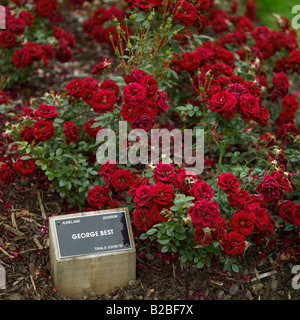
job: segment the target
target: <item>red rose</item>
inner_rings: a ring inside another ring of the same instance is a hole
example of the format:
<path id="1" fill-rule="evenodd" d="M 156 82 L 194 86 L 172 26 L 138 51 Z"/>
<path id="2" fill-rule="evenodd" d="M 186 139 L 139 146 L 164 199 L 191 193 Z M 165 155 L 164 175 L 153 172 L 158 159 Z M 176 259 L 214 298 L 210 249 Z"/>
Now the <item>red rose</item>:
<path id="1" fill-rule="evenodd" d="M 265 176 L 262 182 L 258 185 L 256 190 L 261 194 L 266 202 L 275 202 L 279 200 L 282 196 L 284 192 L 284 190 L 283 189 L 275 178 L 269 175 L 265 175 Z"/>
<path id="2" fill-rule="evenodd" d="M 169 110 L 168 109 L 169 107 L 167 101 L 167 93 L 165 93 L 162 89 L 159 93 L 158 91 L 157 105 L 158 103 L 158 114 L 161 115 L 163 111 Z"/>
<path id="3" fill-rule="evenodd" d="M 0 180 L 5 184 L 9 184 L 14 183 L 16 178 L 15 173 L 11 164 L 12 163 L 1 163 L 0 166 Z"/>
<path id="4" fill-rule="evenodd" d="M 36 112 L 35 110 L 35 115 L 36 117 L 40 117 L 46 119 L 50 121 L 54 121 L 55 118 L 59 116 L 57 112 L 56 113 L 56 108 L 54 105 L 50 105 L 42 104 L 42 106 L 41 104 Z"/>
<path id="5" fill-rule="evenodd" d="M 245 94 L 241 96 L 240 101 L 240 106 L 241 114 L 242 118 L 248 120 L 252 120 L 257 114 L 260 110 L 259 103 L 258 99 L 254 96 L 250 94 Z"/>
<path id="6" fill-rule="evenodd" d="M 86 133 L 87 133 L 91 136 L 95 138 L 96 138 L 98 132 L 103 129 L 101 126 L 93 127 L 91 126 L 95 123 L 99 123 L 101 121 L 97 121 L 93 119 L 89 119 L 88 122 L 84 123 L 84 128 Z"/>
<path id="7" fill-rule="evenodd" d="M 164 184 L 161 182 L 159 182 L 152 188 L 151 193 L 151 194 L 155 202 L 156 203 L 164 207 L 167 207 L 173 200 L 175 196 L 174 189 L 173 191 L 173 186 L 168 184 Z"/>
<path id="8" fill-rule="evenodd" d="M 290 95 L 286 95 L 282 101 L 282 104 L 283 106 L 286 110 L 292 112 L 290 113 L 295 113 L 298 109 L 299 104 L 295 96 L 296 95 L 291 94 Z"/>
<path id="9" fill-rule="evenodd" d="M 231 223 L 231 228 L 240 233 L 245 237 L 247 237 L 251 235 L 254 229 L 254 220 L 253 216 L 246 212 L 241 210 L 237 210 L 234 214 L 231 219 L 232 225 Z"/>
<path id="10" fill-rule="evenodd" d="M 183 170 L 178 173 L 174 182 L 176 187 L 181 191 L 181 193 L 188 195 L 193 184 L 193 183 L 197 181 L 198 179 L 196 176 L 190 175 L 186 173 L 186 170 Z"/>
<path id="11" fill-rule="evenodd" d="M 227 197 L 229 205 L 232 207 L 241 207 L 243 208 L 246 204 L 251 202 L 250 194 L 245 190 L 241 190 L 233 194 L 231 194 Z"/>
<path id="12" fill-rule="evenodd" d="M 118 191 L 122 191 L 129 190 L 129 187 L 134 183 L 135 179 L 134 178 L 134 174 L 129 170 L 131 169 L 126 169 L 120 168 L 112 173 L 111 179 L 111 183 L 116 190 Z"/>
<path id="13" fill-rule="evenodd" d="M 155 119 L 158 113 L 158 105 L 155 99 L 151 98 L 146 100 L 142 108 L 143 108 L 143 112 L 141 113 L 144 113 L 148 115 L 154 119 Z"/>
<path id="14" fill-rule="evenodd" d="M 161 162 L 157 164 L 155 169 L 153 171 L 153 175 L 154 173 L 153 179 L 155 182 L 172 183 L 173 183 L 176 177 L 176 173 L 173 165 L 167 164 Z"/>
<path id="15" fill-rule="evenodd" d="M 198 181 L 195 182 L 190 190 L 190 195 L 196 198 L 196 200 L 200 200 L 205 199 L 210 200 L 212 199 L 214 194 L 212 189 L 206 182 L 198 180 Z"/>
<path id="16" fill-rule="evenodd" d="M 31 56 L 29 52 L 25 50 L 19 49 L 18 48 L 15 52 L 13 57 L 12 60 L 17 69 L 25 68 L 31 64 L 32 62 Z"/>
<path id="17" fill-rule="evenodd" d="M 263 127 L 265 127 L 268 123 L 268 121 L 270 117 L 269 111 L 262 105 L 260 105 L 260 109 L 258 113 L 253 118 L 253 120 L 259 124 Z"/>
<path id="18" fill-rule="evenodd" d="M 110 196 L 109 196 L 107 188 L 103 187 L 95 186 L 94 188 L 90 189 L 88 193 L 89 203 L 90 205 L 100 207 L 105 207 L 109 204 L 110 200 Z"/>
<path id="19" fill-rule="evenodd" d="M 299 228 L 300 228 L 300 204 L 295 204 L 295 205 L 292 210 L 292 219 L 294 224 Z"/>
<path id="20" fill-rule="evenodd" d="M 111 91 L 115 94 L 116 97 L 118 97 L 120 90 L 119 86 L 112 80 L 110 79 L 106 80 L 105 80 L 101 83 L 100 88 L 100 90 L 104 90 L 103 89 Z"/>
<path id="21" fill-rule="evenodd" d="M 217 223 L 213 228 L 212 230 L 214 235 L 214 241 L 218 241 L 222 239 L 226 234 L 228 229 L 228 222 L 225 217 L 220 217 Z"/>
<path id="22" fill-rule="evenodd" d="M 146 97 L 147 89 L 142 85 L 136 82 L 132 82 L 125 86 L 123 90 L 124 94 L 124 101 L 134 106 L 140 106 L 145 99 Z"/>
<path id="23" fill-rule="evenodd" d="M 44 59 L 51 60 L 54 58 L 54 54 L 53 47 L 51 45 L 47 44 L 44 44 L 40 45 L 40 46 L 42 50 L 42 54 Z"/>
<path id="24" fill-rule="evenodd" d="M 218 186 L 228 194 L 233 194 L 239 191 L 240 187 L 240 184 L 237 178 L 231 173 L 222 173 L 218 178 L 217 186 Z"/>
<path id="25" fill-rule="evenodd" d="M 125 102 L 123 105 L 121 112 L 122 116 L 124 120 L 130 122 L 136 119 L 141 113 L 140 109 L 138 106 L 134 106 L 130 104 Z"/>
<path id="26" fill-rule="evenodd" d="M 272 79 L 272 83 L 276 89 L 277 89 L 283 92 L 283 93 L 287 93 L 288 91 L 289 85 L 289 81 L 288 77 L 284 72 L 280 72 L 280 73 L 275 74 Z"/>
<path id="27" fill-rule="evenodd" d="M 233 119 L 237 110 L 236 103 L 236 99 L 234 95 L 230 93 L 223 90 L 223 91 L 218 92 L 213 96 L 212 97 L 209 104 L 209 110 L 211 110 L 217 112 L 222 115 L 228 120 Z"/>
<path id="28" fill-rule="evenodd" d="M 71 95 L 75 97 L 76 98 L 80 98 L 85 90 L 85 83 L 82 79 L 78 78 L 76 79 L 74 79 L 65 86 L 66 90 L 68 90 L 68 95 Z"/>
<path id="29" fill-rule="evenodd" d="M 7 30 L 11 31 L 11 32 L 16 34 L 18 35 L 22 35 L 24 32 L 26 28 L 26 25 L 24 20 L 19 17 L 18 18 L 14 17 L 10 17 L 7 21 Z"/>
<path id="30" fill-rule="evenodd" d="M 36 166 L 34 158 L 33 160 L 30 155 L 25 154 L 22 156 L 20 156 L 14 164 L 14 168 L 16 172 L 17 171 L 19 175 L 23 177 L 23 178 L 32 176 L 34 174 Z M 30 159 L 22 160 L 23 157 L 30 157 Z"/>
<path id="31" fill-rule="evenodd" d="M 109 187 L 111 179 L 111 176 L 113 172 L 117 169 L 117 163 L 106 162 L 102 164 L 99 170 L 99 176 L 103 178 L 107 185 Z"/>
<path id="32" fill-rule="evenodd" d="M 196 21 L 198 17 L 198 13 L 196 8 L 190 3 L 184 0 L 182 0 L 176 4 L 173 11 L 174 17 L 179 23 L 184 25 L 189 26 L 193 25 Z"/>
<path id="33" fill-rule="evenodd" d="M 36 3 L 36 9 L 35 7 L 36 14 L 37 16 L 48 17 L 55 13 L 58 9 L 59 8 L 57 0 L 37 0 Z"/>
<path id="34" fill-rule="evenodd" d="M 53 123 L 47 120 L 42 119 L 38 119 L 34 124 L 32 128 L 35 139 L 40 142 L 44 142 L 48 140 L 54 136 L 55 132 L 55 130 L 53 126 Z"/>
<path id="35" fill-rule="evenodd" d="M 294 190 L 293 189 L 288 178 L 286 177 L 282 171 L 276 171 L 271 174 L 271 176 L 275 178 L 283 190 L 284 190 L 290 193 Z"/>
<path id="36" fill-rule="evenodd" d="M 5 30 L 0 33 L 0 46 L 4 48 L 13 48 L 16 44 L 17 43 L 15 35 L 10 31 L 9 30 Z"/>
<path id="37" fill-rule="evenodd" d="M 28 51 L 30 53 L 32 61 L 34 60 L 38 60 L 42 58 L 43 54 L 43 52 L 40 45 L 34 42 L 27 42 L 27 43 L 23 45 L 22 49 Z"/>
<path id="38" fill-rule="evenodd" d="M 21 132 L 20 134 L 21 136 L 22 141 L 26 141 L 30 144 L 34 142 L 35 139 L 36 139 L 33 131 L 33 127 L 27 126 L 25 126 Z M 40 141 L 35 141 L 37 143 Z"/>
<path id="39" fill-rule="evenodd" d="M 154 221 L 152 213 L 149 207 L 141 207 L 139 208 L 138 208 L 133 212 L 134 224 L 137 228 L 146 232 L 147 231 L 154 225 Z"/>
<path id="40" fill-rule="evenodd" d="M 26 10 L 22 10 L 19 15 L 20 18 L 24 20 L 27 26 L 32 26 L 34 19 L 34 18 L 33 14 Z"/>
<path id="41" fill-rule="evenodd" d="M 99 114 L 104 113 L 108 111 L 112 111 L 117 99 L 115 95 L 112 91 L 106 90 L 100 90 L 102 91 L 98 91 L 94 92 L 92 100 L 90 104 L 92 105 L 94 112 L 99 113 Z"/>
<path id="42" fill-rule="evenodd" d="M 148 132 L 149 131 L 151 130 L 154 125 L 155 122 L 153 118 L 150 116 L 146 114 L 143 114 L 139 116 L 139 117 L 132 121 L 131 125 L 132 129 L 142 129 Z"/>
<path id="43" fill-rule="evenodd" d="M 246 209 L 246 212 L 250 214 L 254 219 L 254 231 L 257 233 L 269 231 L 272 227 L 271 219 L 270 218 L 266 211 L 266 209 L 261 207 L 259 203 L 253 203 L 249 205 L 248 205 Z"/>
<path id="44" fill-rule="evenodd" d="M 244 251 L 245 247 L 245 241 L 244 236 L 237 232 L 236 231 L 232 231 L 224 236 L 224 237 L 221 241 L 222 246 L 227 256 L 231 258 L 237 255 L 242 255 Z"/>
<path id="45" fill-rule="evenodd" d="M 64 129 L 63 133 L 65 134 L 66 138 L 66 144 L 68 145 L 72 142 L 76 143 L 79 137 L 79 130 L 77 126 L 71 121 L 68 121 L 64 123 Z"/>
<path id="46" fill-rule="evenodd" d="M 300 130 L 296 127 L 294 123 L 290 122 L 288 123 L 282 124 L 278 129 L 277 133 L 276 134 L 276 139 L 279 140 L 279 139 L 281 140 L 283 144 L 287 144 L 291 143 L 295 140 L 295 136 L 299 134 L 300 132 Z"/>
<path id="47" fill-rule="evenodd" d="M 153 9 L 154 8 L 161 5 L 163 0 L 135 0 L 133 1 L 134 5 L 138 6 L 141 11 L 149 12 L 149 7 L 150 5 Z"/>
<path id="48" fill-rule="evenodd" d="M 134 200 L 136 207 L 143 207 L 148 206 L 153 204 L 153 198 L 151 194 L 151 193 L 153 186 L 154 185 L 142 185 L 136 189 Z"/>
<path id="49" fill-rule="evenodd" d="M 101 74 L 104 70 L 112 64 L 113 60 L 114 59 L 107 59 L 105 56 L 100 63 L 99 63 L 95 66 L 93 68 L 91 72 L 93 74 L 97 75 Z"/>
<path id="50" fill-rule="evenodd" d="M 195 231 L 195 239 L 198 244 L 198 245 L 205 246 L 212 244 L 214 241 L 214 235 L 211 229 L 207 228 L 196 228 Z"/>
<path id="51" fill-rule="evenodd" d="M 72 52 L 69 46 L 62 44 L 61 40 L 60 42 L 60 45 L 58 50 L 57 51 L 55 56 L 58 61 L 62 63 L 64 63 L 69 62 L 72 58 Z"/>
<path id="52" fill-rule="evenodd" d="M 295 203 L 289 200 L 286 200 L 281 203 L 278 208 L 279 214 L 280 217 L 285 221 L 291 223 L 293 223 L 293 219 L 292 212 L 295 205 Z"/>
<path id="53" fill-rule="evenodd" d="M 146 88 L 146 93 L 147 97 L 152 97 L 157 93 L 158 87 L 157 81 L 152 77 L 150 75 L 146 75 L 140 79 L 139 82 L 142 85 Z"/>
<path id="54" fill-rule="evenodd" d="M 210 201 L 206 199 L 196 201 L 194 206 L 190 207 L 188 211 L 188 213 L 191 217 L 194 226 L 198 228 L 199 227 L 203 228 L 207 227 L 211 227 L 217 223 L 220 217 L 220 213 L 218 209 L 218 205 L 216 201 Z"/>

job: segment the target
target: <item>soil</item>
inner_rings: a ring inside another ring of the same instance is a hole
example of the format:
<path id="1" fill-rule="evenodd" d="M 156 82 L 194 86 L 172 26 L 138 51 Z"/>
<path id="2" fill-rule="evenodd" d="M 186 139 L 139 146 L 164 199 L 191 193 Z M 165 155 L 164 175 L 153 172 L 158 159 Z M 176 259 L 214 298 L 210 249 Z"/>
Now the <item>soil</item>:
<path id="1" fill-rule="evenodd" d="M 267 246 L 261 247 L 253 246 L 247 249 L 245 256 L 238 259 L 239 272 L 222 272 L 223 265 L 216 260 L 211 267 L 198 270 L 194 264 L 190 263 L 181 264 L 178 260 L 163 259 L 157 256 L 158 249 L 154 244 L 142 242 L 136 238 L 137 259 L 136 263 L 137 279 L 130 281 L 126 287 L 117 288 L 109 294 L 93 297 L 83 297 L 79 299 L 94 300 L 296 300 L 300 299 L 300 291 L 292 288 L 292 280 L 295 275 L 292 271 L 293 266 L 297 265 L 297 261 L 291 261 L 291 257 L 297 259 L 287 252 L 279 254 L 278 245 L 271 249 Z M 5 289 L 0 290 L 0 299 L 5 300 L 71 300 L 72 298 L 60 295 L 54 285 L 50 267 L 49 242 L 47 227 L 48 216 L 55 214 L 64 214 L 64 205 L 61 199 L 54 194 L 37 190 L 33 183 L 29 186 L 25 186 L 19 191 L 12 188 L 5 192 L 4 208 L 0 210 L 1 214 L 0 221 L 0 268 L 0 280 L 1 288 L 5 285 Z M 265 257 L 259 261 L 259 252 L 266 252 Z M 278 237 L 277 244 L 281 243 Z M 5 269 L 6 276 L 2 273 Z"/>

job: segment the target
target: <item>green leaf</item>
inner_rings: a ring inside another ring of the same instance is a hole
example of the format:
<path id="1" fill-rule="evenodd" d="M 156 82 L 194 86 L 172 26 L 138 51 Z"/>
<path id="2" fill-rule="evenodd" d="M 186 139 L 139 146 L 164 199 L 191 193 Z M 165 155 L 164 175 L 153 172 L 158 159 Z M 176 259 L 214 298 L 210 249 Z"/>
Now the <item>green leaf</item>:
<path id="1" fill-rule="evenodd" d="M 58 156 L 62 154 L 63 150 L 62 148 L 58 148 L 56 151 L 56 155 Z"/>
<path id="2" fill-rule="evenodd" d="M 158 230 L 154 228 L 150 229 L 146 232 L 147 235 L 151 235 L 155 234 Z"/>
<path id="3" fill-rule="evenodd" d="M 204 266 L 204 262 L 203 261 L 199 261 L 197 264 L 197 267 L 198 269 L 202 269 Z"/>
<path id="4" fill-rule="evenodd" d="M 30 156 L 22 156 L 20 159 L 25 161 L 26 160 L 32 159 L 32 157 Z"/>
<path id="5" fill-rule="evenodd" d="M 237 273 L 239 272 L 239 267 L 235 264 L 232 265 L 232 270 Z"/>

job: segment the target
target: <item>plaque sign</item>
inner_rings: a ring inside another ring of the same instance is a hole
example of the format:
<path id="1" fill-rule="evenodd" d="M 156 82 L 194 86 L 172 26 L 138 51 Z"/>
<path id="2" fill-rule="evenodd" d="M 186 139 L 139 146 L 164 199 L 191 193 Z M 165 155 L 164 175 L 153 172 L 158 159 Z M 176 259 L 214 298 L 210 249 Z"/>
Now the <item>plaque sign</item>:
<path id="1" fill-rule="evenodd" d="M 132 249 L 132 245 L 129 234 L 127 218 L 125 211 L 116 211 L 117 212 L 101 213 L 101 212 L 90 215 L 83 216 L 65 217 L 61 218 L 56 217 L 55 222 L 55 230 L 57 239 L 59 256 L 61 258 L 67 258 L 86 255 L 130 250 Z"/>

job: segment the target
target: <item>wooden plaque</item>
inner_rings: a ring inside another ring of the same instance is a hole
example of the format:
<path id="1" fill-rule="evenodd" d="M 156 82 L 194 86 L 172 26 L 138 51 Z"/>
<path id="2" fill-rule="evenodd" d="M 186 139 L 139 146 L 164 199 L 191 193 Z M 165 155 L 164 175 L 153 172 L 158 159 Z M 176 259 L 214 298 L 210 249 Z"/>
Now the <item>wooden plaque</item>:
<path id="1" fill-rule="evenodd" d="M 93 296 L 108 293 L 117 287 L 121 287 L 127 285 L 129 281 L 136 279 L 136 255 L 134 242 L 128 209 L 126 208 L 119 208 L 115 209 L 97 211 L 55 216 L 50 217 L 49 222 L 50 244 L 49 242 L 50 251 L 51 269 L 55 285 L 59 293 L 66 296 L 74 297 Z"/>

